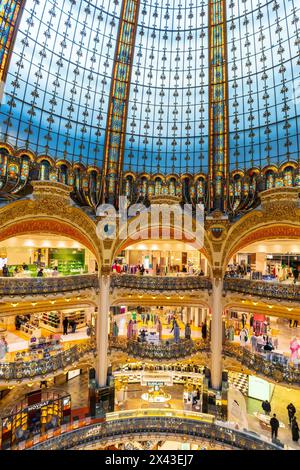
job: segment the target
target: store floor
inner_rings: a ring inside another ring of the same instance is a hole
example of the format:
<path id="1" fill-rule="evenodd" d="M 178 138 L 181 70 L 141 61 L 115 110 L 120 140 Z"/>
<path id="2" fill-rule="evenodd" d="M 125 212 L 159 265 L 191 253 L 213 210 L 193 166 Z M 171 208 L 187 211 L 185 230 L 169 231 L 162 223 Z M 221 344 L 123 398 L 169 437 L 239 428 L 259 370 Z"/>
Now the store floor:
<path id="1" fill-rule="evenodd" d="M 127 327 L 128 323 L 131 318 L 131 313 L 127 313 L 122 315 L 119 315 L 115 318 L 117 322 L 119 329 L 119 336 L 127 336 Z M 174 338 L 173 331 L 171 334 L 172 325 L 167 323 L 166 314 L 160 314 L 159 317 L 162 323 L 163 328 L 162 329 L 162 339 Z M 143 329 L 152 329 L 156 330 L 156 325 L 151 322 L 147 324 L 143 324 L 140 318 L 140 315 L 137 315 L 138 326 L 139 330 Z M 197 339 L 201 339 L 202 337 L 201 328 L 191 325 L 191 334 L 192 338 Z M 185 324 L 181 321 L 179 316 L 178 322 L 180 329 L 180 337 L 184 339 L 185 333 Z"/>
<path id="2" fill-rule="evenodd" d="M 281 442 L 293 449 L 300 450 L 300 444 L 292 441 L 288 420 L 288 416 L 286 408 L 291 401 L 296 408 L 296 415 L 298 423 L 300 424 L 300 390 L 290 388 L 278 385 L 275 385 L 270 403 L 271 403 L 272 413 L 276 413 L 279 421 L 283 423 L 285 428 L 280 428 L 278 436 Z M 166 408 L 163 404 L 154 404 L 144 401 L 140 396 L 148 389 L 138 384 L 129 384 L 128 391 L 128 399 L 126 404 L 121 407 L 116 406 L 116 410 L 121 409 L 129 410 L 132 409 L 142 409 L 161 406 L 164 409 L 183 409 L 184 405 L 183 400 L 183 385 L 177 384 L 170 387 L 164 387 L 164 391 L 171 394 L 171 398 Z M 72 397 L 72 410 L 88 407 L 88 374 L 84 373 L 60 385 L 53 384 L 53 380 L 48 381 L 48 390 L 53 390 L 70 393 Z M 244 394 L 246 402 L 248 422 L 249 430 L 270 438 L 270 431 L 261 428 L 260 424 L 254 412 L 262 413 L 261 401 L 246 396 L 247 390 L 245 386 L 246 376 L 242 377 L 243 374 L 230 373 L 230 387 L 239 388 Z M 23 398 L 25 394 L 39 388 L 37 383 L 33 387 L 23 386 L 14 387 L 7 396 L 0 400 L 0 416 L 3 416 L 9 412 L 15 404 Z"/>
<path id="3" fill-rule="evenodd" d="M 289 327 L 289 320 L 275 317 L 271 317 L 270 322 L 271 336 L 274 337 L 276 336 L 278 339 L 278 349 L 275 350 L 276 352 L 290 356 L 290 344 L 291 340 L 295 337 L 299 340 L 297 341 L 300 342 L 300 321 L 298 327 Z M 234 341 L 240 344 L 240 337 L 235 335 Z M 251 346 L 248 340 L 247 348 L 251 350 Z M 247 324 L 246 327 L 250 332 L 251 330 L 249 324 Z"/>
<path id="4" fill-rule="evenodd" d="M 5 331 L 3 334 L 8 344 L 8 352 L 2 360 L 1 362 L 13 362 L 15 359 L 15 353 L 20 352 L 25 352 L 28 350 L 29 340 L 28 336 L 21 331 L 14 330 L 13 332 L 9 331 Z M 61 335 L 61 340 L 63 349 L 67 349 L 76 343 L 88 339 L 86 332 L 86 326 L 73 333 L 69 333 L 68 335 Z M 45 329 L 42 329 L 41 334 L 46 337 L 50 336 L 52 333 Z"/>

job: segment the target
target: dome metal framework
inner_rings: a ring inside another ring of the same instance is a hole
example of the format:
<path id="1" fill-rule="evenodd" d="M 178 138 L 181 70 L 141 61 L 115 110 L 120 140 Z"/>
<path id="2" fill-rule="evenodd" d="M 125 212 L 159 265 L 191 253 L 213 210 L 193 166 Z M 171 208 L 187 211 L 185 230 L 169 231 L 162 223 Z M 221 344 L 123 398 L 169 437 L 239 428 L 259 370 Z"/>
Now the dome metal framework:
<path id="1" fill-rule="evenodd" d="M 30 181 L 36 179 L 58 181 L 73 187 L 73 197 L 78 203 L 96 208 L 103 200 L 115 203 L 119 194 L 126 194 L 130 202 L 150 201 L 156 196 L 174 196 L 183 202 L 204 203 L 208 212 L 218 209 L 232 215 L 243 213 L 256 205 L 260 191 L 275 187 L 300 185 L 299 147 L 300 101 L 300 61 L 299 4 L 294 0 L 169 0 L 163 2 L 152 0 L 16 0 L 4 0 L 0 7 L 1 39 L 0 62 L 0 81 L 4 89 L 0 111 L 0 190 L 2 198 L 19 197 L 30 191 Z"/>

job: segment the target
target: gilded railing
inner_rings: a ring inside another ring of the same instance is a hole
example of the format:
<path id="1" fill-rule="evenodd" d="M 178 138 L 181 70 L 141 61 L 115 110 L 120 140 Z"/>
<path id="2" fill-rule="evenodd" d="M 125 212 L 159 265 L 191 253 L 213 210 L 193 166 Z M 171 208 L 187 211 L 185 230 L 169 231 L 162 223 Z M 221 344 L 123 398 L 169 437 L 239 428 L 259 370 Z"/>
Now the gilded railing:
<path id="1" fill-rule="evenodd" d="M 8 277 L 0 277 L 0 296 L 8 296 L 46 294 L 76 291 L 89 288 L 98 288 L 99 286 L 98 276 L 95 274 L 85 274 L 81 275 L 59 277 L 44 277 L 30 278 Z"/>
<path id="2" fill-rule="evenodd" d="M 267 354 L 252 353 L 249 349 L 245 348 L 233 343 L 226 343 L 223 348 L 223 352 L 226 356 L 234 358 L 240 363 L 259 374 L 261 374 L 268 378 L 277 382 L 283 382 L 295 385 L 300 385 L 300 369 L 287 361 L 283 363 L 276 358 L 276 355 L 271 353 Z"/>
<path id="3" fill-rule="evenodd" d="M 193 441 L 206 439 L 210 441 L 222 443 L 237 449 L 264 450 L 281 450 L 282 448 L 271 442 L 271 440 L 254 433 L 239 431 L 221 422 L 217 422 L 213 416 L 199 413 L 176 410 L 150 409 L 143 410 L 142 409 L 106 414 L 106 422 L 81 427 L 55 437 L 49 438 L 30 447 L 34 450 L 59 450 L 78 449 L 92 444 L 105 442 L 107 446 L 110 439 L 114 442 L 130 438 L 143 439 L 154 436 L 168 438 L 188 437 Z M 21 448 L 31 448 L 25 445 Z"/>
<path id="4" fill-rule="evenodd" d="M 212 286 L 210 279 L 200 276 L 185 275 L 183 276 L 166 276 L 132 275 L 128 274 L 116 275 L 116 274 L 112 276 L 111 285 L 111 289 L 119 288 L 143 290 L 148 292 L 161 291 L 167 292 L 170 291 L 182 291 L 186 290 L 190 291 L 195 290 L 210 290 Z"/>
<path id="5" fill-rule="evenodd" d="M 96 354 L 96 347 L 94 341 L 88 341 L 81 344 L 77 344 L 68 349 L 46 359 L 41 359 L 25 362 L 20 362 L 0 363 L 0 382 L 19 381 L 25 381 L 54 374 L 59 371 L 73 366 L 86 356 L 90 354 Z"/>
<path id="6" fill-rule="evenodd" d="M 110 349 L 119 350 L 125 352 L 134 357 L 145 359 L 167 360 L 183 358 L 197 353 L 198 352 L 208 352 L 210 348 L 209 344 L 201 340 L 194 341 L 184 339 L 177 343 L 170 341 L 163 341 L 158 344 L 154 344 L 133 340 L 129 340 L 125 337 L 116 337 L 118 338 L 111 337 L 109 343 Z"/>
<path id="7" fill-rule="evenodd" d="M 232 278 L 228 278 L 224 280 L 224 291 L 238 292 L 244 294 L 249 294 L 255 296 L 278 299 L 283 299 L 296 301 L 300 301 L 300 285 L 296 284 L 287 284 L 278 282 L 260 281 L 246 279 Z"/>

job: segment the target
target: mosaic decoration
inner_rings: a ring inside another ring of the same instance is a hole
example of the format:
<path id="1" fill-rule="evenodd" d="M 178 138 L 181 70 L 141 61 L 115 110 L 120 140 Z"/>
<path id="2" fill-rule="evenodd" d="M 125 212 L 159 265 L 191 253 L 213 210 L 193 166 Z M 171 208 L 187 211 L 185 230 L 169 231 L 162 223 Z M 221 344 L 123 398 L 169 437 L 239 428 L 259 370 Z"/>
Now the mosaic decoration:
<path id="1" fill-rule="evenodd" d="M 210 20 L 209 35 L 209 60 L 210 68 L 209 72 L 210 96 L 209 121 L 209 168 L 211 209 L 225 210 L 226 204 L 226 198 L 228 171 L 228 117 L 227 94 L 227 75 L 226 52 L 226 13 L 224 0 L 211 0 L 209 4 L 209 16 Z"/>
<path id="2" fill-rule="evenodd" d="M 17 30 L 21 15 L 22 15 L 22 8 L 25 2 L 26 1 L 20 0 L 1 0 L 0 5 L 0 82 L 5 82 L 9 65 L 12 49 L 16 35 Z"/>
<path id="3" fill-rule="evenodd" d="M 119 178 L 121 174 L 123 166 L 123 153 L 125 137 L 126 123 L 131 75 L 133 57 L 137 25 L 137 18 L 140 4 L 140 0 L 123 0 L 115 58 L 112 83 L 109 106 L 104 160 L 103 169 L 103 195 L 106 201 L 115 201 L 119 190 Z"/>

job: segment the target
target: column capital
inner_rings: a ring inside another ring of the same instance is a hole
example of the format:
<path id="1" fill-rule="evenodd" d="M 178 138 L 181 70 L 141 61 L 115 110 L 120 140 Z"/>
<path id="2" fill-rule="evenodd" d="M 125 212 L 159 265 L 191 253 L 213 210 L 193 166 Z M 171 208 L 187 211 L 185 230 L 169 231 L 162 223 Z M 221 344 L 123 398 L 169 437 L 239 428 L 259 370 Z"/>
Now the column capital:
<path id="1" fill-rule="evenodd" d="M 216 281 L 222 281 L 224 276 L 224 274 L 222 268 L 218 267 L 213 267 L 212 270 L 213 280 Z"/>
<path id="2" fill-rule="evenodd" d="M 105 265 L 101 266 L 100 274 L 105 276 L 110 276 L 111 274 L 111 266 L 109 265 Z"/>

